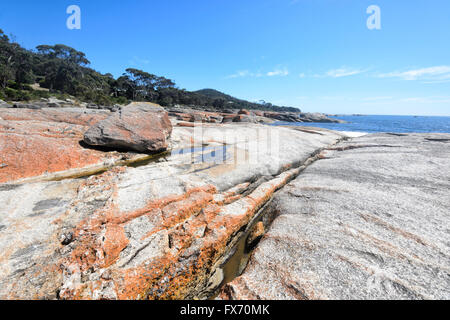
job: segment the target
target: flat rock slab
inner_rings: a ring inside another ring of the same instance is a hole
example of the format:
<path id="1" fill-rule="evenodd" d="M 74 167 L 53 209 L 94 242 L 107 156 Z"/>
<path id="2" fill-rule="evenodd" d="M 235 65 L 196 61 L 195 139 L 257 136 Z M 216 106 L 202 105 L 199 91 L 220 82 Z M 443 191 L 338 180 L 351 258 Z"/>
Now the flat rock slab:
<path id="1" fill-rule="evenodd" d="M 6 121 L 32 121 L 53 122 L 89 126 L 93 125 L 99 121 L 107 118 L 111 113 L 107 111 L 92 110 L 80 108 L 44 108 L 39 110 L 29 109 L 0 109 L 0 117 Z"/>
<path id="2" fill-rule="evenodd" d="M 221 297 L 227 299 L 450 299 L 450 252 L 449 243 L 450 221 L 450 134 L 376 134 L 357 138 L 341 143 L 322 154 L 322 159 L 314 163 L 276 195 L 270 209 L 270 218 L 275 219 L 269 230 L 254 252 L 246 271 L 223 289 Z"/>
<path id="3" fill-rule="evenodd" d="M 166 150 L 168 146 L 168 139 L 172 131 L 172 125 L 169 119 L 167 112 L 162 108 L 149 103 L 132 103 L 112 115 L 106 119 L 101 121 L 90 127 L 84 135 L 84 142 L 92 146 L 115 148 L 122 150 L 127 150 L 145 153 L 153 153 Z"/>
<path id="4" fill-rule="evenodd" d="M 162 299 L 205 298 L 212 289 L 221 284 L 220 269 L 235 239 L 276 191 L 297 175 L 299 165 L 322 149 L 335 143 L 344 136 L 331 131 L 303 132 L 286 128 L 247 124 L 216 125 L 210 124 L 198 128 L 176 127 L 171 135 L 172 152 L 167 157 L 138 164 L 134 167 L 117 166 L 104 173 L 78 179 L 0 185 L 0 299 Z"/>

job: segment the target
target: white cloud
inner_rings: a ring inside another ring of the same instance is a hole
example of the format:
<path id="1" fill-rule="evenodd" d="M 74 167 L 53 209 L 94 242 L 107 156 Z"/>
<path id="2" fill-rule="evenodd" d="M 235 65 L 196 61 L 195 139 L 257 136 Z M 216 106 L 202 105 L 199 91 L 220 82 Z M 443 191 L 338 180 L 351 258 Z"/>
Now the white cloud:
<path id="1" fill-rule="evenodd" d="M 259 73 L 255 73 L 248 71 L 250 70 L 241 70 L 243 71 L 239 71 L 234 74 L 227 76 L 227 78 L 236 78 L 253 77 L 259 77 L 263 76 L 262 74 L 258 72 Z"/>
<path id="2" fill-rule="evenodd" d="M 239 71 L 234 74 L 228 76 L 227 78 L 236 78 L 245 77 L 249 76 L 250 72 L 247 70 L 242 70 L 244 71 Z"/>
<path id="3" fill-rule="evenodd" d="M 317 74 L 313 75 L 313 77 L 318 78 L 338 78 L 351 76 L 367 72 L 369 70 L 367 69 L 360 69 L 354 68 L 343 67 L 336 69 L 332 69 L 328 71 L 323 74 Z"/>
<path id="4" fill-rule="evenodd" d="M 435 81 L 437 82 L 441 82 L 446 80 L 450 80 L 450 66 L 444 66 L 437 66 L 425 68 L 411 70 L 400 72 L 394 72 L 382 74 L 378 75 L 378 77 L 383 78 L 398 78 L 409 81 L 417 80 L 421 80 L 426 81 L 431 83 Z"/>
<path id="5" fill-rule="evenodd" d="M 234 74 L 228 76 L 225 78 L 234 78 L 255 77 L 261 77 L 265 76 L 269 77 L 278 76 L 286 76 L 290 73 L 289 72 L 286 68 L 282 69 L 276 69 L 272 71 L 262 74 L 264 73 L 258 72 L 252 72 L 248 70 L 243 70 L 239 71 Z"/>
<path id="6" fill-rule="evenodd" d="M 285 68 L 283 69 L 276 69 L 273 71 L 267 73 L 266 75 L 270 77 L 275 76 L 285 76 L 289 75 L 289 71 Z"/>

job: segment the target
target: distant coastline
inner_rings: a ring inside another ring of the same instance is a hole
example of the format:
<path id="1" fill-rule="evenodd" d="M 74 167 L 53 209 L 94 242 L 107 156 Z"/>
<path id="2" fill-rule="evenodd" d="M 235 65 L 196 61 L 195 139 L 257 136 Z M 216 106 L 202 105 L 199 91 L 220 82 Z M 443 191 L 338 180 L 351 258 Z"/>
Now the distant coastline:
<path id="1" fill-rule="evenodd" d="M 312 126 L 339 131 L 349 131 L 373 133 L 385 132 L 402 133 L 450 133 L 450 117 L 446 116 L 416 116 L 412 115 L 408 116 L 388 115 L 327 115 L 330 117 L 345 121 L 347 123 L 294 123 L 289 125 L 304 126 Z M 284 123 L 277 122 L 273 125 L 283 125 Z"/>

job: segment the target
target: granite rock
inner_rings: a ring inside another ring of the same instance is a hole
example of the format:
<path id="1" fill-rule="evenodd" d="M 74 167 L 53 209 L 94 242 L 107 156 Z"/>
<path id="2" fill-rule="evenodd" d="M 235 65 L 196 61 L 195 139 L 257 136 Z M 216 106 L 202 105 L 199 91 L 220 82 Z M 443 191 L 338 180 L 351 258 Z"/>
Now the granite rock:
<path id="1" fill-rule="evenodd" d="M 297 178 L 276 195 L 267 212 L 265 222 L 270 228 L 254 252 L 244 273 L 225 286 L 220 296 L 226 299 L 450 299 L 450 253 L 448 240 L 450 207 L 450 134 L 374 134 L 343 142 L 321 154 L 321 159 L 310 166 Z"/>
<path id="2" fill-rule="evenodd" d="M 131 150 L 143 153 L 154 153 L 166 150 L 168 146 L 168 140 L 172 131 L 172 125 L 169 119 L 166 111 L 162 108 L 149 103 L 133 103 L 92 126 L 85 132 L 83 141 L 87 144 L 92 146 L 113 148 L 123 150 Z"/>

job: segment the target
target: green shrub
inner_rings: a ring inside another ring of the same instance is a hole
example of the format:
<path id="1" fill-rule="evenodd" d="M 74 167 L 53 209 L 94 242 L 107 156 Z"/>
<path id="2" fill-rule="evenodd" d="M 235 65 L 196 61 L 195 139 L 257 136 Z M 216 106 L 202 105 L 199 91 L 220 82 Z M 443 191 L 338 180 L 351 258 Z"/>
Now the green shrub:
<path id="1" fill-rule="evenodd" d="M 33 95 L 32 92 L 26 91 L 18 90 L 11 88 L 7 87 L 4 91 L 5 98 L 11 101 L 29 101 L 33 99 Z"/>
<path id="2" fill-rule="evenodd" d="M 120 97 L 113 98 L 113 101 L 115 104 L 126 105 L 129 103 L 128 99 L 125 97 L 122 96 Z"/>

